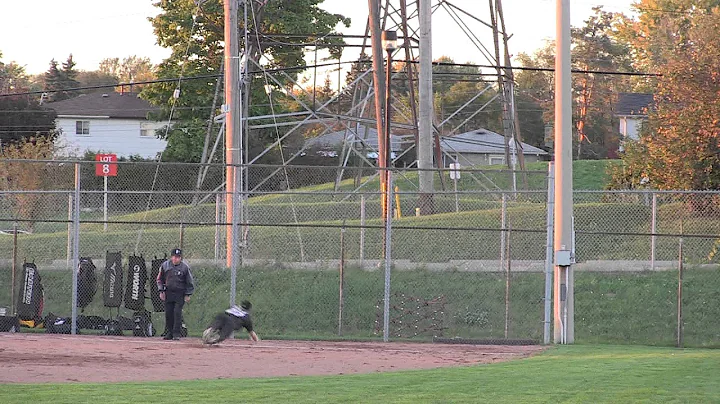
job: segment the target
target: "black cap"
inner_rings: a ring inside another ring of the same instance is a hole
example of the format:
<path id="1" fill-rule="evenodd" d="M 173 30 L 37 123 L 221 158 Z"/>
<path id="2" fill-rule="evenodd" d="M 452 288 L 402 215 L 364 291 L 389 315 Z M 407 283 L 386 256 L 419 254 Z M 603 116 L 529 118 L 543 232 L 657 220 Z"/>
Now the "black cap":
<path id="1" fill-rule="evenodd" d="M 244 310 L 249 310 L 252 308 L 252 304 L 247 300 L 245 300 L 241 302 L 241 308 L 246 309 Z"/>
<path id="2" fill-rule="evenodd" d="M 176 248 L 171 251 L 171 256 L 177 256 L 181 257 L 182 255 L 182 250 L 177 248 Z"/>

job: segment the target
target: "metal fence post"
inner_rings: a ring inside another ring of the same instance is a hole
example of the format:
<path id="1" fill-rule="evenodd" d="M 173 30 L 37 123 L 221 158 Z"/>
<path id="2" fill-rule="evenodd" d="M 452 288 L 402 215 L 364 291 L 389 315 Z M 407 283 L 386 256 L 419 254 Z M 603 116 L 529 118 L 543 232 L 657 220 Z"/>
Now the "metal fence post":
<path id="1" fill-rule="evenodd" d="M 651 271 L 655 271 L 656 262 L 656 244 L 657 236 L 654 235 L 657 233 L 657 194 L 653 193 L 652 198 L 652 205 L 651 228 L 651 233 L 653 234 L 651 237 L 651 249 L 650 266 Z"/>
<path id="2" fill-rule="evenodd" d="M 342 336 L 343 313 L 344 305 L 344 281 L 345 259 L 345 221 L 343 221 L 343 226 L 341 230 L 340 239 L 340 255 L 339 278 L 339 296 L 338 319 L 338 336 Z"/>
<path id="3" fill-rule="evenodd" d="M 501 214 L 500 247 L 500 255 L 499 272 L 503 271 L 505 263 L 505 255 L 506 251 L 505 246 L 505 233 L 507 218 L 507 195 L 503 192 L 502 197 Z"/>
<path id="4" fill-rule="evenodd" d="M 215 220 L 214 249 L 214 259 L 217 265 L 220 260 L 220 245 L 221 241 L 220 238 L 221 226 L 220 224 L 223 219 L 222 218 L 221 203 L 222 197 L 220 193 L 216 194 L 215 209 Z"/>
<path id="5" fill-rule="evenodd" d="M 73 197 L 74 199 L 73 193 L 68 193 L 68 205 L 67 222 L 68 220 L 67 229 L 67 243 L 66 266 L 68 268 L 72 267 L 71 266 L 73 243 L 73 214 L 74 210 Z"/>
<path id="6" fill-rule="evenodd" d="M 553 162 L 549 162 L 548 169 L 548 183 L 547 206 L 547 219 L 546 250 L 545 267 L 544 320 L 543 341 L 546 345 L 550 343 L 550 330 L 552 306 L 553 265 L 553 234 L 554 212 L 554 166 Z"/>
<path id="7" fill-rule="evenodd" d="M 360 203 L 361 201 L 360 210 L 360 233 L 359 258 L 361 267 L 364 267 L 365 245 L 365 229 L 366 209 L 365 196 L 361 195 Z"/>
<path id="8" fill-rule="evenodd" d="M 77 309 L 78 287 L 79 252 L 80 216 L 80 163 L 75 162 L 75 190 L 74 199 L 73 222 L 73 250 L 72 287 L 72 307 L 71 334 L 73 335 L 77 334 Z"/>
<path id="9" fill-rule="evenodd" d="M 390 296 L 391 244 L 391 237 L 393 210 L 392 207 L 393 194 L 392 181 L 392 173 L 389 169 L 387 172 L 386 207 L 387 207 L 386 211 L 387 215 L 386 219 L 385 246 L 385 274 L 384 297 L 384 321 L 383 342 L 389 342 L 390 304 Z"/>

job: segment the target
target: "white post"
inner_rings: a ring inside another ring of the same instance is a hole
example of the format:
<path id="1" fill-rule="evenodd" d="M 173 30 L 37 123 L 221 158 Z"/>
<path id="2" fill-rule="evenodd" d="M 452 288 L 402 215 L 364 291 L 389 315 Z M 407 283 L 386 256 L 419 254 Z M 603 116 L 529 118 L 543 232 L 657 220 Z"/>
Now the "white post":
<path id="1" fill-rule="evenodd" d="M 457 176 L 455 176 L 454 183 L 455 201 L 456 213 L 459 213 L 459 201 L 457 184 L 458 182 Z"/>
<path id="2" fill-rule="evenodd" d="M 657 195 L 653 193 L 652 198 L 652 206 L 651 229 L 651 234 L 657 234 Z M 655 271 L 656 262 L 655 264 L 656 258 L 656 241 L 657 237 L 654 235 L 651 238 L 651 258 L 650 256 L 651 264 L 651 271 Z"/>
<path id="3" fill-rule="evenodd" d="M 432 13 L 431 0 L 418 0 L 419 16 L 419 62 L 419 126 L 417 150 L 420 199 L 421 214 L 429 214 L 432 207 L 433 179 L 434 181 L 433 164 L 433 96 L 432 73 Z"/>
<path id="4" fill-rule="evenodd" d="M 103 209 L 104 227 L 104 231 L 107 231 L 108 227 L 108 222 L 107 224 L 108 218 L 108 176 L 106 175 L 102 178 L 104 178 L 104 200 Z"/>
<path id="5" fill-rule="evenodd" d="M 71 333 L 73 335 L 77 334 L 77 309 L 78 289 L 77 280 L 78 282 L 79 250 L 80 203 L 80 164 L 75 162 L 75 189 L 74 198 L 73 221 L 73 257 L 72 280 L 72 284 Z"/>
<path id="6" fill-rule="evenodd" d="M 550 330 L 552 305 L 553 263 L 553 225 L 554 203 L 554 163 L 549 161 L 548 168 L 548 181 L 547 204 L 547 224 L 546 247 L 545 274 L 545 289 L 544 312 L 544 337 L 543 341 L 546 345 L 550 343 Z"/>
<path id="7" fill-rule="evenodd" d="M 384 321 L 383 342 L 389 342 L 390 310 L 390 292 L 391 270 L 391 237 L 393 210 L 393 202 L 392 173 L 389 169 L 387 172 L 387 180 L 388 188 L 386 194 L 387 212 L 385 232 L 385 274 L 384 297 Z"/>
<path id="8" fill-rule="evenodd" d="M 572 228 L 573 206 L 572 183 L 572 93 L 570 52 L 571 48 L 570 25 L 570 0 L 556 0 L 556 48 L 555 71 L 555 153 L 556 175 L 555 179 L 554 234 L 555 265 L 554 284 L 555 319 L 554 339 L 555 343 L 565 343 L 569 344 L 574 342 L 574 278 L 571 265 L 573 261 L 572 252 Z"/>

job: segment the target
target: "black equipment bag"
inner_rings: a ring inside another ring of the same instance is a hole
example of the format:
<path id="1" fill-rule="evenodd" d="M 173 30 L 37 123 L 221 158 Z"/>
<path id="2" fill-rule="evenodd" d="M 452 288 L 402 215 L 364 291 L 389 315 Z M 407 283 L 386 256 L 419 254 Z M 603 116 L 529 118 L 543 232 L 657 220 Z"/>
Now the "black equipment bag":
<path id="1" fill-rule="evenodd" d="M 126 284 L 125 303 L 125 308 L 135 311 L 141 311 L 145 310 L 145 299 L 147 276 L 147 270 L 145 261 L 142 256 L 129 256 L 128 276 Z"/>
<path id="2" fill-rule="evenodd" d="M 77 282 L 78 282 L 77 306 L 81 308 L 82 312 L 92 301 L 97 291 L 97 279 L 95 271 L 96 267 L 90 258 L 82 257 L 79 262 Z"/>
<path id="3" fill-rule="evenodd" d="M 78 315 L 77 319 L 78 323 L 78 329 L 101 330 L 105 329 L 108 321 L 102 317 L 96 316 L 92 316 Z"/>
<path id="4" fill-rule="evenodd" d="M 150 312 L 146 311 L 137 311 L 139 312 L 134 312 L 133 317 L 134 326 L 133 329 L 133 335 L 141 337 L 150 337 L 154 336 L 154 329 L 152 323 L 151 316 Z"/>
<path id="5" fill-rule="evenodd" d="M 70 334 L 71 332 L 72 319 L 69 317 L 59 317 L 53 314 L 54 313 L 49 313 L 45 320 L 45 327 L 47 333 L 58 334 Z"/>
<path id="6" fill-rule="evenodd" d="M 123 334 L 123 330 L 120 323 L 117 319 L 109 319 L 105 327 L 105 335 L 120 336 L 124 335 Z"/>
<path id="7" fill-rule="evenodd" d="M 121 252 L 107 252 L 104 275 L 103 292 L 103 299 L 105 307 L 121 307 L 123 298 L 123 278 L 122 259 Z"/>
<path id="8" fill-rule="evenodd" d="M 17 310 L 17 315 L 19 319 L 27 321 L 34 320 L 38 320 L 42 319 L 42 315 L 44 300 L 44 293 L 40 275 L 36 265 L 33 263 L 24 263 L 23 268 L 22 283 L 19 289 L 19 294 Z"/>
<path id="9" fill-rule="evenodd" d="M 159 259 L 156 256 L 151 262 L 151 276 L 149 280 L 150 284 L 150 295 L 153 308 L 154 312 L 164 312 L 165 308 L 164 303 L 160 298 L 159 292 L 157 284 L 157 279 L 162 265 L 167 259 L 166 257 Z"/>

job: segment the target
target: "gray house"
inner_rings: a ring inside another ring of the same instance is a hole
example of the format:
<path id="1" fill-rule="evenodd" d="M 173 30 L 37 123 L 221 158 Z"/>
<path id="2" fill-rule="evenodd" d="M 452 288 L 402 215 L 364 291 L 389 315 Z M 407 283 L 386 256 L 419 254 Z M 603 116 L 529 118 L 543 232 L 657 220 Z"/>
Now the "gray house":
<path id="1" fill-rule="evenodd" d="M 505 138 L 501 135 L 485 129 L 478 129 L 473 131 L 451 136 L 445 136 L 441 137 L 440 144 L 443 151 L 444 165 L 447 166 L 456 160 L 462 166 L 505 165 Z M 543 150 L 522 142 L 522 152 L 525 158 L 525 162 L 532 162 L 546 160 L 549 153 Z"/>
<path id="2" fill-rule="evenodd" d="M 440 146 L 443 153 L 443 166 L 447 167 L 451 163 L 457 161 L 463 167 L 472 166 L 495 165 L 505 164 L 504 147 L 504 136 L 482 128 L 472 131 L 452 136 L 443 136 L 440 140 Z M 356 150 L 365 150 L 368 158 L 377 158 L 377 131 L 372 128 L 368 129 L 361 125 L 355 130 L 348 130 L 329 133 L 307 140 L 305 146 L 318 149 L 321 153 L 335 157 L 338 150 L 342 149 L 344 141 L 347 145 L 353 144 Z M 391 147 L 393 156 L 397 156 L 414 144 L 414 135 L 391 135 Z M 523 142 L 522 147 L 526 162 L 533 162 L 547 159 L 548 152 Z"/>

